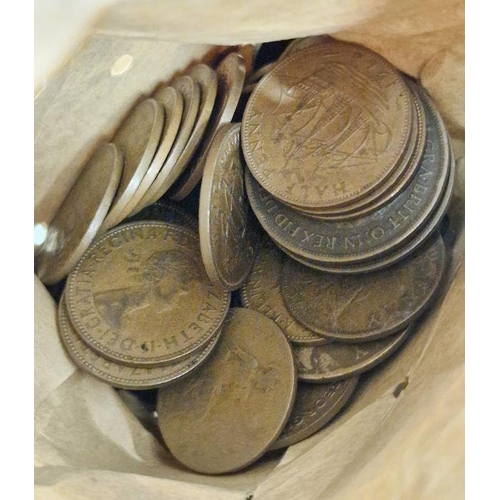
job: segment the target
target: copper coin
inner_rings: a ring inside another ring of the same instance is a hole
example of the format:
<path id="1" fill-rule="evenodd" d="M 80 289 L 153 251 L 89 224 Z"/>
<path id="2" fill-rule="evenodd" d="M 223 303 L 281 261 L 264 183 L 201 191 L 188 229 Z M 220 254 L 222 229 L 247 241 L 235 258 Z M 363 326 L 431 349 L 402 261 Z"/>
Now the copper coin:
<path id="1" fill-rule="evenodd" d="M 112 140 L 124 157 L 124 164 L 121 179 L 111 208 L 97 234 L 101 235 L 110 228 L 120 223 L 132 210 L 130 203 L 136 190 L 143 179 L 156 152 L 162 134 L 165 116 L 164 109 L 153 99 L 147 99 L 136 106 L 126 118 Z"/>
<path id="2" fill-rule="evenodd" d="M 313 46 L 332 42 L 332 38 L 328 35 L 318 35 L 302 38 L 298 38 L 290 42 L 279 58 L 281 60 L 295 53 L 305 49 Z"/>
<path id="3" fill-rule="evenodd" d="M 176 138 L 175 142 L 154 182 L 144 197 L 137 206 L 132 215 L 158 200 L 174 183 L 181 173 L 179 167 L 178 160 L 188 142 L 195 124 L 201 100 L 201 90 L 199 85 L 189 75 L 184 75 L 173 81 L 172 86 L 182 94 L 184 104 L 181 125 Z"/>
<path id="4" fill-rule="evenodd" d="M 441 237 L 437 236 L 416 252 L 392 266 L 372 273 L 353 275 L 334 275 L 318 271 L 302 265 L 291 259 L 284 267 L 282 283 L 283 298 L 288 309 L 295 318 L 313 331 L 340 341 L 353 342 L 364 342 L 385 337 L 403 328 L 418 317 L 424 310 L 434 295 L 443 276 L 445 267 L 445 248 Z"/>
<path id="5" fill-rule="evenodd" d="M 198 231 L 198 220 L 193 215 L 189 213 L 183 208 L 176 203 L 162 198 L 153 204 L 148 206 L 132 217 L 128 218 L 126 222 L 143 221 L 160 221 L 175 224 Z"/>
<path id="6" fill-rule="evenodd" d="M 246 44 L 238 46 L 236 51 L 243 59 L 245 66 L 245 74 L 248 75 L 252 73 L 254 68 L 256 54 L 257 54 L 259 46 L 256 44 Z"/>
<path id="7" fill-rule="evenodd" d="M 165 123 L 159 145 L 157 149 L 154 157 L 144 177 L 132 198 L 129 205 L 134 208 L 128 212 L 132 213 L 150 188 L 162 167 L 173 145 L 180 127 L 183 109 L 183 98 L 179 91 L 173 87 L 166 86 L 155 93 L 155 99 L 165 112 Z"/>
<path id="8" fill-rule="evenodd" d="M 256 71 L 249 75 L 247 79 L 246 80 L 245 84 L 250 84 L 255 83 L 257 82 L 276 66 L 277 62 L 278 61 L 273 61 L 261 67 Z"/>
<path id="9" fill-rule="evenodd" d="M 314 385 L 302 383 L 298 383 L 296 398 L 289 421 L 279 437 L 270 448 L 271 451 L 293 445 L 313 435 L 330 422 L 346 404 L 354 391 L 358 381 L 356 376 L 343 381 L 328 384 Z"/>
<path id="10" fill-rule="evenodd" d="M 345 206 L 364 197 L 379 186 L 395 169 L 404 151 L 410 135 L 412 116 L 412 105 L 410 92 L 396 69 L 380 56 L 361 46 L 332 40 L 331 43 L 313 46 L 285 58 L 259 82 L 258 88 L 252 93 L 244 113 L 242 128 L 242 142 L 245 158 L 252 173 L 266 190 L 285 203 L 307 207 L 328 208 Z"/>
<path id="11" fill-rule="evenodd" d="M 298 345 L 319 345 L 327 343 L 332 340 L 315 333 L 306 328 L 291 315 L 285 305 L 281 292 L 281 283 L 283 267 L 288 257 L 279 250 L 267 236 L 263 236 L 260 241 L 258 252 L 251 274 L 241 290 L 241 298 L 244 306 L 262 313 L 277 323 L 291 342 Z"/>
<path id="12" fill-rule="evenodd" d="M 295 398 L 297 381 L 292 351 L 283 333 L 273 321 L 257 312 L 247 309 L 236 308 L 231 310 L 222 328 L 222 335 L 212 355 L 202 370 L 168 388 L 159 390 L 157 410 L 160 430 L 166 444 L 176 459 L 192 470 L 207 474 L 220 474 L 238 470 L 257 460 L 278 437 L 288 420 Z"/>
<path id="13" fill-rule="evenodd" d="M 231 53 L 223 59 L 217 68 L 218 83 L 216 100 L 213 112 L 200 145 L 196 152 L 195 156 L 173 187 L 171 198 L 177 201 L 184 199 L 191 192 L 201 179 L 202 177 L 207 155 L 219 126 L 230 122 L 232 119 L 242 92 L 243 85 L 245 77 L 245 66 L 242 57 L 236 53 Z"/>
<path id="14" fill-rule="evenodd" d="M 49 225 L 43 246 L 37 255 L 36 272 L 41 281 L 47 284 L 53 284 L 59 281 L 67 275 L 90 245 L 108 212 L 119 184 L 123 166 L 123 159 L 115 145 L 108 143 L 97 149 L 82 171 L 60 207 L 56 215 Z"/>
<path id="15" fill-rule="evenodd" d="M 209 343 L 178 363 L 159 367 L 131 367 L 111 361 L 101 356 L 87 345 L 77 333 L 72 325 L 66 309 L 64 294 L 60 302 L 58 311 L 59 317 L 58 323 L 60 336 L 68 354 L 77 366 L 98 379 L 114 387 L 133 390 L 141 390 L 152 389 L 164 386 L 184 377 L 200 366 L 208 357 L 215 347 L 218 337 L 214 337 Z"/>
<path id="16" fill-rule="evenodd" d="M 426 115 L 426 143 L 423 156 L 417 171 L 410 183 L 391 201 L 374 212 L 350 221 L 327 221 L 311 218 L 290 208 L 272 196 L 260 186 L 248 171 L 245 176 L 247 192 L 252 208 L 262 226 L 275 241 L 292 253 L 321 264 L 328 263 L 351 266 L 390 253 L 403 244 L 423 226 L 435 209 L 445 188 L 448 171 L 449 153 L 444 125 L 435 108 L 424 90 L 419 89 Z"/>
<path id="17" fill-rule="evenodd" d="M 244 171 L 243 160 L 240 148 L 240 124 L 227 124 L 218 129 L 207 157 L 201 188 L 199 210 L 201 252 L 206 271 L 212 282 L 230 290 L 238 290 L 250 272 L 257 252 L 258 237 L 252 212 L 247 199 L 244 186 Z"/>
<path id="18" fill-rule="evenodd" d="M 68 278 L 66 297 L 68 311 L 75 329 L 88 345 L 108 359 L 132 366 L 158 366 L 174 362 L 183 358 L 211 340 L 218 330 L 228 310 L 231 295 L 224 290 L 211 284 L 202 266 L 198 236 L 195 232 L 172 224 L 157 222 L 136 222 L 123 225 L 107 233 L 88 250 Z"/>
<path id="19" fill-rule="evenodd" d="M 355 344 L 350 344 L 338 342 L 333 342 L 323 346 L 297 347 L 293 348 L 296 360 L 299 380 L 318 383 L 335 382 L 363 373 L 378 365 L 396 351 L 408 337 L 412 330 L 412 325 L 408 325 L 403 331 L 382 339 Z"/>

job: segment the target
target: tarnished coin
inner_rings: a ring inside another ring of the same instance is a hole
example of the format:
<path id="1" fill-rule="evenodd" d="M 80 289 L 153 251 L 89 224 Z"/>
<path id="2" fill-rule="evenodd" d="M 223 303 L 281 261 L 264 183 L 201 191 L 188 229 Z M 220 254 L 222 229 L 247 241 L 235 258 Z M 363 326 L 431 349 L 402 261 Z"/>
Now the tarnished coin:
<path id="1" fill-rule="evenodd" d="M 276 322 L 291 342 L 298 345 L 318 345 L 328 343 L 332 340 L 315 333 L 306 328 L 291 315 L 285 305 L 281 292 L 281 283 L 283 267 L 288 257 L 279 250 L 266 235 L 261 238 L 255 262 L 251 273 L 241 290 L 241 298 L 244 306 L 258 311 Z"/>
<path id="2" fill-rule="evenodd" d="M 403 328 L 418 317 L 423 311 L 436 291 L 444 273 L 445 265 L 445 248 L 441 237 L 437 235 L 418 251 L 392 266 L 372 273 L 353 275 L 334 275 L 318 271 L 302 265 L 293 260 L 289 260 L 284 267 L 282 282 L 282 293 L 287 308 L 296 319 L 313 331 L 340 341 L 353 342 L 364 342 L 385 337 Z"/>
<path id="3" fill-rule="evenodd" d="M 412 105 L 410 93 L 399 73 L 379 55 L 359 45 L 331 40 L 331 43 L 317 45 L 300 51 L 283 59 L 262 79 L 250 98 L 244 113 L 242 128 L 242 142 L 245 158 L 252 173 L 264 188 L 283 202 L 304 207 L 331 208 L 349 205 L 375 190 L 395 169 L 404 151 L 410 135 L 412 118 Z"/>
<path id="4" fill-rule="evenodd" d="M 144 177 L 129 203 L 132 208 L 129 213 L 133 212 L 146 193 L 151 187 L 166 159 L 173 145 L 180 127 L 183 109 L 183 98 L 179 91 L 173 87 L 167 86 L 155 93 L 155 99 L 161 107 L 163 106 L 165 113 L 165 123 L 159 145 L 157 149 L 154 157 Z"/>
<path id="5" fill-rule="evenodd" d="M 115 145 L 109 143 L 98 148 L 84 168 L 66 197 L 48 228 L 43 246 L 38 252 L 36 264 L 36 272 L 41 281 L 47 284 L 53 284 L 59 281 L 67 275 L 90 245 L 98 231 L 110 207 L 119 184 L 124 160 Z"/>
<path id="6" fill-rule="evenodd" d="M 77 366 L 102 381 L 118 388 L 134 390 L 143 390 L 161 387 L 180 379 L 184 377 L 200 366 L 208 357 L 214 349 L 219 336 L 215 336 L 209 343 L 178 363 L 159 367 L 131 367 L 111 361 L 101 356 L 87 345 L 77 333 L 72 325 L 66 309 L 65 299 L 63 294 L 59 306 L 59 332 L 63 343 L 69 355 Z"/>
<path id="7" fill-rule="evenodd" d="M 199 210 L 201 252 L 206 271 L 212 282 L 230 290 L 236 290 L 240 287 L 250 272 L 255 258 L 258 241 L 258 233 L 254 224 L 253 215 L 246 196 L 244 184 L 244 168 L 240 145 L 240 124 L 227 124 L 218 129 L 207 157 L 201 188 Z"/>
<path id="8" fill-rule="evenodd" d="M 335 382 L 360 374 L 376 366 L 386 359 L 398 349 L 408 337 L 413 328 L 410 324 L 403 331 L 382 339 L 355 344 L 350 344 L 338 342 L 333 342 L 326 345 L 305 347 L 293 346 L 296 361 L 299 380 L 318 383 Z"/>
<path id="9" fill-rule="evenodd" d="M 159 390 L 157 410 L 160 430 L 167 446 L 174 456 L 187 467 L 198 472 L 209 474 L 220 474 L 238 470 L 257 460 L 278 437 L 287 422 L 294 403 L 297 383 L 294 362 L 290 346 L 283 333 L 273 321 L 257 312 L 247 309 L 236 308 L 231 310 L 222 328 L 222 334 L 213 354 L 201 370 L 168 388 Z"/>
<path id="10" fill-rule="evenodd" d="M 280 436 L 270 448 L 270 451 L 293 445 L 311 436 L 330 422 L 347 403 L 357 384 L 359 378 L 353 377 L 343 381 L 327 384 L 315 385 L 302 383 L 298 383 L 296 398 L 290 418 Z"/>
<path id="11" fill-rule="evenodd" d="M 126 118 L 114 136 L 112 141 L 123 155 L 124 163 L 121 179 L 112 205 L 98 233 L 99 235 L 118 224 L 129 215 L 132 209 L 130 203 L 136 190 L 144 177 L 157 149 L 163 129 L 165 116 L 164 108 L 153 99 L 147 99 L 137 105 Z"/>
<path id="12" fill-rule="evenodd" d="M 211 284 L 202 266 L 198 236 L 195 232 L 172 224 L 156 222 L 134 222 L 115 228 L 95 243 L 85 254 L 68 278 L 66 292 L 67 308 L 74 327 L 87 344 L 108 359 L 132 366 L 158 366 L 180 360 L 211 340 L 218 330 L 229 308 L 230 294 L 221 288 Z"/>
<path id="13" fill-rule="evenodd" d="M 256 71 L 248 76 L 247 80 L 246 80 L 245 84 L 249 84 L 256 83 L 270 71 L 276 66 L 277 62 L 278 61 L 273 61 L 261 67 Z"/>
<path id="14" fill-rule="evenodd" d="M 290 42 L 279 58 L 280 61 L 288 56 L 305 49 L 313 46 L 322 44 L 332 42 L 332 38 L 328 35 L 319 35 L 302 38 L 298 38 Z"/>
<path id="15" fill-rule="evenodd" d="M 152 185 L 136 207 L 132 215 L 158 200 L 172 185 L 180 175 L 181 171 L 179 168 L 178 160 L 190 138 L 197 117 L 201 99 L 201 90 L 199 85 L 189 75 L 184 75 L 174 80 L 172 86 L 182 94 L 184 104 L 180 128 L 174 143 L 161 169 Z"/>
<path id="16" fill-rule="evenodd" d="M 198 231 L 198 220 L 175 202 L 161 198 L 161 199 L 145 208 L 138 213 L 126 220 L 126 222 L 145 221 L 160 221 L 175 224 Z"/>
<path id="17" fill-rule="evenodd" d="M 449 152 L 444 125 L 434 106 L 423 89 L 419 89 L 426 115 L 426 143 L 422 160 L 414 177 L 405 189 L 394 199 L 374 212 L 350 221 L 325 221 L 308 217 L 285 205 L 265 191 L 247 170 L 246 177 L 247 194 L 252 207 L 262 226 L 275 241 L 293 253 L 320 263 L 344 264 L 351 265 L 379 257 L 393 251 L 400 246 L 422 227 L 435 209 L 442 195 L 446 182 L 449 163 Z"/>
<path id="18" fill-rule="evenodd" d="M 191 192 L 201 179 L 202 177 L 207 155 L 213 141 L 218 128 L 221 124 L 229 123 L 232 119 L 242 92 L 243 85 L 245 77 L 245 67 L 243 59 L 238 53 L 231 53 L 219 64 L 216 71 L 218 79 L 217 95 L 212 115 L 200 145 L 196 152 L 195 156 L 172 188 L 171 198 L 177 201 L 184 199 Z"/>

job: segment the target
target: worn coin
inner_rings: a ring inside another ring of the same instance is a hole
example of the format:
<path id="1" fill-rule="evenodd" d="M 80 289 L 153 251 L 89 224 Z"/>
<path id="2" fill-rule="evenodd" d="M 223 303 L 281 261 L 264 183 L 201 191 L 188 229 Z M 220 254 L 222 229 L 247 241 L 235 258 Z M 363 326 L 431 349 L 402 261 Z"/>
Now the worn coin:
<path id="1" fill-rule="evenodd" d="M 318 35 L 302 38 L 298 38 L 290 42 L 279 58 L 280 61 L 288 56 L 305 49 L 313 46 L 331 42 L 332 38 L 328 35 Z"/>
<path id="2" fill-rule="evenodd" d="M 283 298 L 288 309 L 295 318 L 313 331 L 340 341 L 355 342 L 364 342 L 385 337 L 403 328 L 418 317 L 423 311 L 437 290 L 444 273 L 445 265 L 445 248 L 441 237 L 437 235 L 418 251 L 392 266 L 372 273 L 353 275 L 334 275 L 314 270 L 293 260 L 288 261 L 283 269 L 282 288 Z"/>
<path id="3" fill-rule="evenodd" d="M 285 305 L 281 291 L 281 283 L 283 267 L 288 258 L 284 253 L 280 251 L 268 237 L 264 235 L 261 238 L 255 262 L 251 273 L 241 289 L 241 298 L 244 306 L 258 311 L 276 322 L 291 342 L 298 345 L 318 345 L 328 343 L 332 340 L 315 333 L 306 328 L 291 315 Z"/>
<path id="4" fill-rule="evenodd" d="M 283 202 L 304 207 L 330 208 L 344 206 L 362 198 L 379 186 L 395 169 L 404 151 L 410 135 L 412 118 L 412 105 L 410 92 L 396 69 L 380 56 L 361 46 L 334 40 L 330 43 L 313 46 L 285 58 L 261 80 L 250 98 L 244 114 L 242 128 L 242 142 L 245 158 L 252 173 L 264 188 Z"/>
<path id="5" fill-rule="evenodd" d="M 249 75 L 245 83 L 245 84 L 249 84 L 256 83 L 270 71 L 276 66 L 277 62 L 278 61 L 273 61 L 261 67 L 256 71 Z"/>
<path id="6" fill-rule="evenodd" d="M 339 382 L 317 385 L 298 383 L 296 398 L 289 421 L 279 437 L 269 449 L 274 450 L 293 445 L 311 436 L 322 428 L 332 420 L 345 405 L 354 391 L 358 381 L 358 377 L 352 377 Z"/>
<path id="7" fill-rule="evenodd" d="M 162 198 L 153 204 L 148 206 L 133 216 L 127 219 L 126 222 L 143 221 L 160 221 L 175 224 L 198 231 L 198 220 L 191 214 L 174 202 Z"/>
<path id="8" fill-rule="evenodd" d="M 108 359 L 133 366 L 158 366 L 180 360 L 212 339 L 218 330 L 229 308 L 230 294 L 221 288 L 211 284 L 202 266 L 198 235 L 193 231 L 172 224 L 157 222 L 133 222 L 116 228 L 97 241 L 85 254 L 68 278 L 66 295 L 68 311 L 74 326 L 86 343 Z"/>
<path id="9" fill-rule="evenodd" d="M 130 213 L 135 210 L 138 204 L 152 185 L 164 163 L 173 145 L 180 127 L 183 109 L 183 98 L 179 91 L 173 87 L 167 86 L 155 93 L 155 99 L 161 107 L 163 106 L 165 113 L 165 124 L 163 129 L 162 136 L 154 157 L 144 177 L 132 198 L 129 205 L 134 208 L 128 212 Z"/>
<path id="10" fill-rule="evenodd" d="M 245 193 L 243 160 L 240 148 L 240 124 L 227 124 L 218 129 L 208 153 L 201 186 L 199 210 L 201 252 L 206 271 L 212 282 L 230 290 L 239 289 L 251 270 L 257 250 L 258 236 L 252 212 Z"/>
<path id="11" fill-rule="evenodd" d="M 185 466 L 198 472 L 209 474 L 220 474 L 238 470 L 257 460 L 278 437 L 288 420 L 295 398 L 297 381 L 292 351 L 282 331 L 273 321 L 258 312 L 247 309 L 233 308 L 230 312 L 222 328 L 222 334 L 213 354 L 201 370 L 168 388 L 159 390 L 157 411 L 161 433 L 170 451 Z"/>
<path id="12" fill-rule="evenodd" d="M 114 136 L 112 141 L 123 155 L 124 163 L 121 179 L 112 205 L 98 233 L 100 235 L 112 227 L 120 223 L 132 210 L 130 203 L 136 190 L 144 177 L 157 149 L 163 129 L 165 116 L 164 108 L 153 99 L 146 99 L 137 105 L 126 118 Z"/>
<path id="13" fill-rule="evenodd" d="M 221 124 L 229 123 L 232 119 L 242 92 L 243 85 L 245 77 L 245 67 L 243 59 L 238 53 L 231 53 L 223 59 L 216 69 L 218 80 L 217 94 L 213 112 L 200 145 L 196 152 L 195 156 L 172 188 L 171 198 L 177 201 L 184 199 L 191 192 L 201 179 L 202 177 L 207 155 L 213 141 L 218 128 Z"/>
<path id="14" fill-rule="evenodd" d="M 449 152 L 444 125 L 437 111 L 424 90 L 419 89 L 426 115 L 426 143 L 422 159 L 416 174 L 406 188 L 394 199 L 374 212 L 350 221 L 327 221 L 315 219 L 298 212 L 285 205 L 264 190 L 247 170 L 246 175 L 246 184 L 248 197 L 255 214 L 263 227 L 273 239 L 286 249 L 309 260 L 325 263 L 352 265 L 390 253 L 400 246 L 421 228 L 432 214 L 443 193 L 449 168 Z"/>
<path id="15" fill-rule="evenodd" d="M 194 81 L 188 74 L 175 79 L 172 86 L 182 94 L 184 105 L 180 128 L 175 141 L 162 167 L 155 180 L 148 191 L 139 203 L 133 213 L 134 214 L 156 201 L 169 189 L 179 176 L 181 172 L 179 168 L 178 161 L 190 137 L 197 118 L 201 100 L 201 90 L 199 84 Z"/>
<path id="16" fill-rule="evenodd" d="M 159 367 L 131 367 L 111 361 L 101 356 L 87 345 L 77 333 L 72 325 L 66 307 L 64 294 L 60 302 L 58 312 L 60 337 L 69 355 L 77 366 L 102 381 L 118 388 L 134 390 L 143 390 L 161 387 L 180 379 L 184 377 L 200 366 L 208 357 L 214 349 L 219 336 L 215 336 L 209 343 L 177 363 Z"/>
<path id="17" fill-rule="evenodd" d="M 339 342 L 333 342 L 326 345 L 301 347 L 297 346 L 293 347 L 298 373 L 299 380 L 318 383 L 335 382 L 360 374 L 378 365 L 396 351 L 408 337 L 412 330 L 412 325 L 408 325 L 403 331 L 382 339 L 355 344 L 350 344 Z"/>
<path id="18" fill-rule="evenodd" d="M 124 160 L 114 144 L 108 143 L 98 148 L 85 166 L 60 207 L 56 215 L 49 225 L 44 244 L 37 256 L 36 267 L 36 272 L 41 281 L 47 284 L 54 284 L 67 275 L 90 245 L 109 210 L 119 184 Z"/>

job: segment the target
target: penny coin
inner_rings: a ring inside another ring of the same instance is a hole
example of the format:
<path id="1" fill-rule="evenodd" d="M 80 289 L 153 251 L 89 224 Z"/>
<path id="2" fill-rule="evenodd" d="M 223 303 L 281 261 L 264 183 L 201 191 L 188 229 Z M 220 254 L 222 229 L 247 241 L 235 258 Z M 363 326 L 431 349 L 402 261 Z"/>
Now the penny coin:
<path id="1" fill-rule="evenodd" d="M 332 43 L 316 45 L 286 57 L 262 79 L 250 98 L 244 113 L 242 128 L 243 151 L 249 168 L 260 184 L 275 197 L 286 203 L 307 208 L 329 208 L 345 206 L 364 197 L 379 186 L 395 169 L 404 151 L 410 136 L 412 120 L 412 105 L 410 93 L 398 71 L 380 56 L 362 46 L 332 40 Z"/>
<path id="2" fill-rule="evenodd" d="M 247 75 L 252 73 L 254 68 L 255 58 L 258 51 L 259 45 L 255 44 L 244 44 L 237 47 L 237 53 L 240 54 L 243 59 L 245 66 L 245 74 Z"/>
<path id="3" fill-rule="evenodd" d="M 363 373 L 378 365 L 396 351 L 408 337 L 412 329 L 411 324 L 401 332 L 382 339 L 355 344 L 350 344 L 338 342 L 333 342 L 326 345 L 301 347 L 294 346 L 295 361 L 296 359 L 299 380 L 318 383 L 335 382 Z"/>
<path id="4" fill-rule="evenodd" d="M 208 344 L 180 362 L 160 367 L 131 367 L 111 361 L 103 357 L 86 345 L 77 333 L 72 325 L 66 309 L 65 299 L 63 294 L 58 308 L 59 320 L 59 333 L 68 354 L 77 366 L 102 381 L 118 388 L 134 390 L 143 390 L 161 387 L 185 377 L 204 362 L 215 348 L 218 336 L 214 337 Z"/>
<path id="5" fill-rule="evenodd" d="M 207 474 L 221 474 L 238 470 L 257 460 L 278 437 L 287 422 L 294 403 L 297 383 L 293 355 L 289 344 L 280 328 L 270 319 L 259 313 L 248 309 L 233 308 L 223 325 L 221 337 L 212 355 L 205 364 L 203 369 L 165 389 L 159 391 L 157 408 L 159 425 L 164 441 L 175 458 L 192 470 Z"/>
<path id="6" fill-rule="evenodd" d="M 445 246 L 439 235 L 427 243 L 423 248 L 394 265 L 372 273 L 353 275 L 334 275 L 318 271 L 302 265 L 290 259 L 283 268 L 282 291 L 285 304 L 292 315 L 304 325 L 313 331 L 340 341 L 353 342 L 364 342 L 385 337 L 403 328 L 419 316 L 434 295 L 443 276 L 445 267 Z"/>
<path id="7" fill-rule="evenodd" d="M 238 53 L 231 53 L 223 59 L 216 69 L 218 80 L 217 94 L 213 112 L 200 145 L 196 152 L 195 156 L 173 187 L 171 198 L 177 201 L 184 199 L 191 192 L 201 179 L 202 177 L 207 155 L 213 141 L 218 128 L 221 124 L 229 123 L 232 119 L 242 92 L 245 75 L 245 67 L 243 59 Z"/>
<path id="8" fill-rule="evenodd" d="M 358 381 L 356 376 L 343 381 L 327 384 L 315 385 L 302 383 L 298 384 L 296 398 L 289 421 L 279 437 L 268 450 L 274 450 L 293 445 L 311 436 L 322 428 L 332 420 L 345 405 L 354 391 Z"/>
<path id="9" fill-rule="evenodd" d="M 75 329 L 87 344 L 106 358 L 132 366 L 158 366 L 178 361 L 211 340 L 218 330 L 229 308 L 230 294 L 224 290 L 211 284 L 202 266 L 198 235 L 193 231 L 172 224 L 157 222 L 133 222 L 114 229 L 95 242 L 82 258 L 68 278 L 66 296 L 68 312 Z"/>
<path id="10" fill-rule="evenodd" d="M 273 61 L 261 67 L 256 71 L 253 73 L 249 75 L 245 83 L 248 84 L 256 83 L 257 82 L 277 65 L 277 61 Z"/>
<path id="11" fill-rule="evenodd" d="M 43 246 L 37 255 L 36 272 L 41 281 L 47 284 L 53 284 L 59 281 L 67 275 L 90 245 L 109 210 L 119 184 L 124 160 L 114 144 L 108 143 L 97 149 L 82 171 L 60 207 L 56 215 L 49 225 Z"/>
<path id="12" fill-rule="evenodd" d="M 153 204 L 148 206 L 135 215 L 127 219 L 127 222 L 142 221 L 160 221 L 175 224 L 198 231 L 198 220 L 191 214 L 190 214 L 176 203 L 162 198 Z"/>
<path id="13" fill-rule="evenodd" d="M 124 164 L 121 179 L 112 206 L 98 232 L 99 236 L 112 227 L 120 223 L 131 211 L 130 203 L 134 194 L 144 177 L 155 154 L 162 134 L 165 116 L 164 109 L 153 99 L 147 99 L 136 106 L 126 118 L 112 140 L 124 157 Z"/>
<path id="14" fill-rule="evenodd" d="M 332 42 L 332 38 L 328 35 L 320 35 L 316 36 L 312 36 L 303 38 L 298 38 L 290 42 L 281 55 L 278 60 L 282 60 L 288 56 L 307 48 L 317 45 Z"/>
<path id="15" fill-rule="evenodd" d="M 154 157 L 144 177 L 129 203 L 134 210 L 149 189 L 156 178 L 158 173 L 162 167 L 173 145 L 180 127 L 183 109 L 183 98 L 179 91 L 173 87 L 166 86 L 155 93 L 155 99 L 161 107 L 163 106 L 165 113 L 165 123 L 159 145 Z M 132 210 L 128 210 L 130 214 Z"/>
<path id="16" fill-rule="evenodd" d="M 230 290 L 238 289 L 250 273 L 256 253 L 258 241 L 258 233 L 254 224 L 253 215 L 246 196 L 244 185 L 244 171 L 243 160 L 240 148 L 240 124 L 224 124 L 217 132 L 208 153 L 201 186 L 199 210 L 201 252 L 206 271 L 212 282 Z"/>
<path id="17" fill-rule="evenodd" d="M 291 342 L 298 345 L 316 345 L 331 342 L 331 340 L 315 333 L 306 328 L 291 315 L 285 305 L 281 292 L 281 283 L 283 267 L 288 257 L 279 250 L 267 236 L 263 236 L 260 241 L 256 259 L 249 277 L 240 292 L 244 306 L 264 314 L 271 319 L 276 322 Z"/>
<path id="18" fill-rule="evenodd" d="M 158 200 L 172 185 L 179 176 L 181 172 L 178 164 L 178 160 L 190 138 L 197 117 L 201 99 L 201 90 L 199 85 L 189 75 L 184 75 L 174 80 L 172 86 L 180 92 L 183 98 L 184 105 L 180 128 L 175 141 L 161 169 L 151 187 L 137 206 L 132 215 Z"/>
<path id="19" fill-rule="evenodd" d="M 264 190 L 247 170 L 245 179 L 248 197 L 253 210 L 266 232 L 281 246 L 298 255 L 321 264 L 328 263 L 343 265 L 352 265 L 390 253 L 403 244 L 422 227 L 431 215 L 440 199 L 446 183 L 449 160 L 449 152 L 444 125 L 434 106 L 423 89 L 419 89 L 426 115 L 426 143 L 421 162 L 416 173 L 410 183 L 391 201 L 374 212 L 350 221 L 329 221 L 314 219 L 296 211 L 282 203 Z"/>

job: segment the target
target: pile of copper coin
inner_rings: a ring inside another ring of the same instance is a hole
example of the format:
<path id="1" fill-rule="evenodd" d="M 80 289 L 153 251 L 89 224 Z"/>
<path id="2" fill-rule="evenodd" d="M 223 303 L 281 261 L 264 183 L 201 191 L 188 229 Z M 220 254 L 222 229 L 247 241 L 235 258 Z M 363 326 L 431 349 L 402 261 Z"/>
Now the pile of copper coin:
<path id="1" fill-rule="evenodd" d="M 201 63 L 132 109 L 111 142 L 99 148 L 87 164 L 48 229 L 47 238 L 36 258 L 37 275 L 47 284 L 60 282 L 59 333 L 68 354 L 80 368 L 114 387 L 134 390 L 159 389 L 156 410 L 157 422 L 167 448 L 182 465 L 204 474 L 221 474 L 243 469 L 270 450 L 281 449 L 307 438 L 328 424 L 352 398 L 360 376 L 393 355 L 409 336 L 418 334 L 416 321 L 434 301 L 446 269 L 446 250 L 439 228 L 451 197 L 455 167 L 447 133 L 432 99 L 418 83 L 401 74 L 382 57 L 363 47 L 322 36 L 293 40 L 276 60 L 254 68 L 255 49 L 246 63 L 249 47 L 235 48 L 214 70 Z M 230 123 L 239 109 L 243 122 Z"/>

